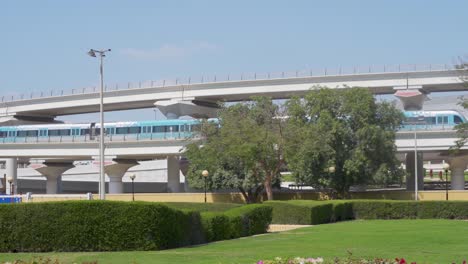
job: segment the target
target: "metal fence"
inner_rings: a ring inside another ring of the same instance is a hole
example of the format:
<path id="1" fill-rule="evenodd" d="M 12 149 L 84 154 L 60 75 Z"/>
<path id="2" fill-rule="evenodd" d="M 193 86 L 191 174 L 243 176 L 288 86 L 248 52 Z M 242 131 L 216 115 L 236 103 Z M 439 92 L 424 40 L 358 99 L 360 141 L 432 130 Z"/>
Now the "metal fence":
<path id="1" fill-rule="evenodd" d="M 376 74 L 381 73 L 403 73 L 420 72 L 443 71 L 456 70 L 455 66 L 448 64 L 431 64 L 427 65 L 413 64 L 401 64 L 397 65 L 381 65 L 346 67 L 327 68 L 289 71 L 261 73 L 247 73 L 214 75 L 207 75 L 195 77 L 189 77 L 161 80 L 154 80 L 134 82 L 130 82 L 122 84 L 106 84 L 104 88 L 105 92 L 134 89 L 149 88 L 155 88 L 184 85 L 212 83 L 222 82 L 239 81 L 266 80 L 292 78 L 314 77 L 327 76 L 356 75 L 368 74 L 372 73 Z M 71 89 L 63 89 L 6 95 L 0 97 L 0 102 L 8 102 L 25 100 L 50 97 L 59 97 L 68 95 L 83 94 L 93 94 L 99 92 L 99 88 L 95 86 L 91 87 L 86 87 Z"/>

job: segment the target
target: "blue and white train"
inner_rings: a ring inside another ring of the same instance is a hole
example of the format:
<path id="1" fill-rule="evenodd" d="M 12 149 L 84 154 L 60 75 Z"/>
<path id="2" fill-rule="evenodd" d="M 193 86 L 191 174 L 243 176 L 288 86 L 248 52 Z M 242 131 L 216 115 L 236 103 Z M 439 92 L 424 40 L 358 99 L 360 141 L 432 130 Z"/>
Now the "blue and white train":
<path id="1" fill-rule="evenodd" d="M 95 123 L 86 124 L 48 124 L 32 125 L 10 126 L 0 127 L 0 142 L 21 142 L 44 141 L 68 139 L 94 140 L 100 135 L 101 129 L 100 125 Z M 118 138 L 155 139 L 176 138 L 190 138 L 200 125 L 200 121 L 195 119 L 186 120 L 180 119 L 175 120 L 144 121 L 132 122 L 104 123 L 105 137 Z"/>
<path id="2" fill-rule="evenodd" d="M 176 138 L 190 138 L 199 130 L 200 120 L 194 119 L 178 119 L 174 120 L 168 120 L 128 122 L 104 123 L 106 137 L 114 138 L 157 139 Z M 100 133 L 100 125 L 95 123 L 87 124 L 47 124 L 0 127 L 0 143 L 17 142 L 52 141 L 67 139 L 95 140 Z M 450 129 L 458 124 L 467 122 L 466 118 L 459 112 L 451 110 L 445 111 L 410 111 L 404 112 L 406 120 L 400 130 L 426 129 L 427 130 Z M 209 119 L 213 122 L 217 122 L 217 119 Z"/>
<path id="3" fill-rule="evenodd" d="M 446 110 L 442 111 L 408 111 L 404 112 L 405 120 L 400 130 L 414 130 L 414 128 L 421 129 L 431 130 L 446 129 L 451 129 L 455 126 L 459 124 L 467 122 L 466 118 L 460 113 L 454 110 Z"/>

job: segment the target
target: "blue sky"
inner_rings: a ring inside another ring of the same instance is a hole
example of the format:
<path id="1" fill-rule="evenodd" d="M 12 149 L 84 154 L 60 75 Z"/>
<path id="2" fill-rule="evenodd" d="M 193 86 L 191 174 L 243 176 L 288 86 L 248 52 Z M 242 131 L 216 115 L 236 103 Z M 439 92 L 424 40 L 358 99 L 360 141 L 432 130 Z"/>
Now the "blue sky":
<path id="1" fill-rule="evenodd" d="M 1 1 L 0 6 L 0 47 L 3 52 L 0 61 L 0 95 L 7 95 L 93 86 L 98 82 L 98 61 L 85 55 L 89 48 L 111 48 L 112 51 L 106 59 L 106 81 L 110 83 L 120 83 L 193 76 L 249 72 L 290 71 L 313 68 L 334 67 L 347 67 L 392 64 L 452 64 L 457 56 L 468 54 L 468 32 L 466 26 L 466 13 L 468 1 L 396 1 L 221 1 Z M 155 113 L 151 110 L 125 113 L 127 119 L 153 118 Z M 114 119 L 118 116 L 111 113 L 108 119 Z M 95 114 L 84 118 L 97 119 Z"/>

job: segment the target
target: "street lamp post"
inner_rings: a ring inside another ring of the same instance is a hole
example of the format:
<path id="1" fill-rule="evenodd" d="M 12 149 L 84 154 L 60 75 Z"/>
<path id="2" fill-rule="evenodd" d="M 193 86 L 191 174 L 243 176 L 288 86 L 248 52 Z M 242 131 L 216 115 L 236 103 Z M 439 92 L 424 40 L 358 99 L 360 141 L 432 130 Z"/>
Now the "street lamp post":
<path id="1" fill-rule="evenodd" d="M 204 202 L 207 203 L 207 177 L 209 176 L 209 172 L 206 170 L 205 169 L 202 173 L 202 175 L 204 179 Z"/>
<path id="2" fill-rule="evenodd" d="M 443 168 L 445 172 L 445 176 L 446 180 L 445 184 L 446 196 L 446 201 L 448 201 L 448 170 L 450 169 L 450 165 L 448 163 L 444 163 L 443 166 Z"/>
<path id="3" fill-rule="evenodd" d="M 131 174 L 130 177 L 130 178 L 132 182 L 132 201 L 135 201 L 134 196 L 134 181 L 136 177 L 136 176 L 135 174 Z"/>
<path id="4" fill-rule="evenodd" d="M 12 176 L 8 176 L 7 179 L 7 180 L 9 184 L 9 191 L 10 189 L 9 193 L 10 195 L 14 195 L 13 184 L 14 179 L 13 178 Z"/>
<path id="5" fill-rule="evenodd" d="M 105 57 L 105 53 L 111 51 L 111 49 L 102 50 L 98 50 L 90 49 L 88 55 L 92 57 L 97 57 L 96 52 L 100 58 L 100 135 L 99 146 L 100 166 L 99 173 L 100 171 L 99 188 L 99 195 L 101 200 L 105 200 L 105 181 L 104 160 L 104 135 L 105 131 L 104 126 L 104 113 L 103 104 L 104 106 L 103 99 L 104 88 L 103 73 L 103 58 Z"/>
<path id="6" fill-rule="evenodd" d="M 418 153 L 417 138 L 417 129 L 418 129 L 417 125 L 422 125 L 426 124 L 424 115 L 423 114 L 416 117 L 412 117 L 409 122 L 405 122 L 405 123 L 414 125 L 414 172 L 415 190 L 414 188 L 415 194 L 415 200 L 418 200 L 418 158 L 417 151 Z"/>

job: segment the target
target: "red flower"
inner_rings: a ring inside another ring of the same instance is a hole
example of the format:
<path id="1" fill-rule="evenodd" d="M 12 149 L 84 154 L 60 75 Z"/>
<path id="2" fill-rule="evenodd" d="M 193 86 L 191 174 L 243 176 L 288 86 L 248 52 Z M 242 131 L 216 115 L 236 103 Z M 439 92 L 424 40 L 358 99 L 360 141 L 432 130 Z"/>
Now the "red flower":
<path id="1" fill-rule="evenodd" d="M 404 258 L 403 258 L 399 260 L 399 264 L 407 264 L 407 263 Z"/>

